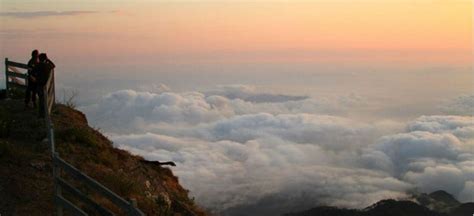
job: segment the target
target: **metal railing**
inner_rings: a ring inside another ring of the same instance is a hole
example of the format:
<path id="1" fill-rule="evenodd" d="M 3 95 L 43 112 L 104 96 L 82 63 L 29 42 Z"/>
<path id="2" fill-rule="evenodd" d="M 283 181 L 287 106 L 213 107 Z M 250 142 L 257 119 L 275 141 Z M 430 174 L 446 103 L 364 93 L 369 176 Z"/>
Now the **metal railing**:
<path id="1" fill-rule="evenodd" d="M 50 146 L 53 165 L 54 191 L 54 199 L 57 216 L 62 216 L 65 210 L 75 215 L 88 215 L 85 211 L 63 196 L 63 191 L 69 194 L 77 200 L 95 211 L 101 215 L 115 215 L 112 211 L 102 206 L 77 188 L 73 186 L 60 176 L 62 173 L 66 173 L 85 186 L 96 193 L 104 197 L 124 212 L 130 216 L 144 216 L 145 214 L 137 208 L 137 202 L 133 199 L 127 201 L 78 169 L 61 158 L 55 149 L 54 127 L 52 122 L 51 115 L 55 101 L 55 92 L 54 71 L 51 71 L 46 84 L 43 89 L 45 103 L 43 104 L 45 112 L 45 118 L 47 130 L 48 140 Z M 30 69 L 27 65 L 5 59 L 6 71 L 6 81 L 7 91 L 13 86 L 25 88 L 27 84 L 27 76 L 15 68 Z M 24 79 L 24 83 L 18 82 L 18 78 Z"/>
<path id="2" fill-rule="evenodd" d="M 56 152 L 53 157 L 55 180 L 55 198 L 57 205 L 57 214 L 61 215 L 62 208 L 68 209 L 75 215 L 88 215 L 78 207 L 63 197 L 62 194 L 63 190 L 75 197 L 79 201 L 95 210 L 101 215 L 115 215 L 114 213 L 98 204 L 93 200 L 76 188 L 68 183 L 68 182 L 59 175 L 60 171 L 61 170 L 73 177 L 77 181 L 79 181 L 97 193 L 106 198 L 126 213 L 127 215 L 140 216 L 145 215 L 137 208 L 135 200 L 127 201 L 122 198 L 79 170 L 62 159 L 61 159 Z"/>
<path id="3" fill-rule="evenodd" d="M 27 65 L 22 63 L 10 61 L 9 62 L 8 58 L 5 58 L 5 73 L 6 87 L 7 95 L 12 88 L 18 88 L 26 91 L 26 87 L 28 83 L 27 74 L 26 72 L 22 74 L 21 70 L 27 70 L 32 69 Z"/>

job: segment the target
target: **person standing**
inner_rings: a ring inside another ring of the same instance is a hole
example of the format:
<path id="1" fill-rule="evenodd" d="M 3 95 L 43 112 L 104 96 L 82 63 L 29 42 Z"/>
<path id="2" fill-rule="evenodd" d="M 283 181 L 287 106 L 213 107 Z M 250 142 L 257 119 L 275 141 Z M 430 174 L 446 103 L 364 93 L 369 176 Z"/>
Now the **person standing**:
<path id="1" fill-rule="evenodd" d="M 46 85 L 50 76 L 51 76 L 52 71 L 55 67 L 55 64 L 47 57 L 46 53 L 43 53 L 39 54 L 39 62 L 37 66 L 35 68 L 37 71 L 37 90 L 39 98 L 39 117 L 44 119 L 45 115 L 45 103 L 44 88 Z"/>
<path id="2" fill-rule="evenodd" d="M 36 107 L 37 84 L 37 75 L 34 73 L 36 72 L 35 68 L 39 62 L 39 56 L 38 58 L 39 53 L 38 50 L 33 50 L 31 54 L 31 58 L 28 62 L 28 64 L 27 64 L 29 68 L 27 74 L 27 86 L 25 96 L 25 109 L 29 107 L 30 103 L 30 99 L 33 104 L 33 107 Z"/>

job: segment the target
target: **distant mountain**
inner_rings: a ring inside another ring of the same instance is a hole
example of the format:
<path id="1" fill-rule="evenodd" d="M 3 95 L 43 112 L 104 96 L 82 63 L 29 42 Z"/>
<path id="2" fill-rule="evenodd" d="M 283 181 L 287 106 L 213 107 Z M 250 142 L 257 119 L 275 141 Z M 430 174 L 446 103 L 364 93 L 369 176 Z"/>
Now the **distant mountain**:
<path id="1" fill-rule="evenodd" d="M 421 205 L 438 212 L 442 212 L 446 213 L 448 212 L 460 205 L 461 203 L 457 200 L 450 194 L 444 191 L 440 190 L 427 194 L 425 194 L 425 193 L 413 195 L 414 200 Z"/>
<path id="2" fill-rule="evenodd" d="M 316 207 L 311 209 L 299 212 L 285 214 L 285 216 L 364 216 L 470 216 L 474 214 L 474 203 L 461 203 L 448 193 L 440 190 L 429 194 L 417 194 L 412 197 L 413 201 L 407 200 L 397 200 L 389 199 L 380 201 L 364 209 L 349 209 L 333 207 L 323 206 Z"/>
<path id="3" fill-rule="evenodd" d="M 300 212 L 296 213 L 289 213 L 284 216 L 445 216 L 435 212 L 423 206 L 421 206 L 414 202 L 410 201 L 401 201 L 393 200 L 389 199 L 380 201 L 362 210 L 346 209 L 339 208 L 333 207 L 327 207 L 323 206 Z"/>
<path id="4" fill-rule="evenodd" d="M 380 201 L 373 205 L 363 210 L 364 214 L 361 215 L 368 216 L 414 216 L 440 216 L 442 215 L 416 203 L 411 201 L 400 201 L 389 199 L 391 200 L 384 200 Z"/>
<path id="5" fill-rule="evenodd" d="M 344 209 L 333 207 L 325 206 L 321 206 L 319 207 L 313 208 L 309 210 L 301 211 L 303 212 L 285 214 L 284 216 L 363 216 L 364 214 L 365 213 L 360 210 L 348 209 Z"/>
<path id="6" fill-rule="evenodd" d="M 430 197 L 441 202 L 451 205 L 457 205 L 462 204 L 457 200 L 450 194 L 445 191 L 441 190 L 439 190 L 429 194 Z"/>
<path id="7" fill-rule="evenodd" d="M 281 194 L 274 194 L 268 195 L 258 200 L 254 203 L 246 204 L 226 209 L 226 210 L 217 214 L 221 216 L 249 216 L 272 215 L 280 215 L 287 212 L 295 212 L 317 206 L 317 203 L 314 203 L 315 198 L 311 196 L 311 194 L 302 193 L 295 197 L 291 197 Z"/>

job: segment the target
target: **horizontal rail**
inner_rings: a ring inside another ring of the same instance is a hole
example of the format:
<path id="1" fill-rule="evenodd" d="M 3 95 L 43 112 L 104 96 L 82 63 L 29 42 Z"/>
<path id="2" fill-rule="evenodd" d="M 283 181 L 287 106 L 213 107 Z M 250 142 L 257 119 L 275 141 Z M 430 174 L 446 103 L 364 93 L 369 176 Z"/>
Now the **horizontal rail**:
<path id="1" fill-rule="evenodd" d="M 89 215 L 82 210 L 67 200 L 65 199 L 61 196 L 55 196 L 55 200 L 57 204 L 62 206 L 71 211 L 73 215 L 78 216 L 87 216 Z"/>
<path id="2" fill-rule="evenodd" d="M 101 206 L 91 199 L 86 195 L 85 195 L 81 192 L 69 184 L 64 180 L 60 177 L 56 177 L 56 181 L 59 186 L 67 192 L 71 194 L 85 204 L 94 208 L 100 215 L 105 216 L 113 216 L 116 214 L 114 214 L 108 210 Z"/>
<path id="3" fill-rule="evenodd" d="M 7 66 L 11 66 L 25 69 L 29 69 L 30 67 L 26 64 L 17 62 L 13 62 L 13 61 L 6 60 L 5 63 Z"/>
<path id="4" fill-rule="evenodd" d="M 7 70 L 8 72 L 12 72 L 21 74 L 25 74 L 24 73 L 18 70 L 18 68 L 10 66 L 7 66 Z"/>
<path id="5" fill-rule="evenodd" d="M 21 84 L 14 82 L 9 81 L 8 84 L 8 86 L 12 87 L 13 85 L 13 87 L 22 88 L 26 88 L 26 85 L 22 84 Z"/>
<path id="6" fill-rule="evenodd" d="M 7 72 L 7 76 L 12 77 L 14 77 L 26 79 L 28 76 L 29 75 L 21 73 L 13 72 Z"/>
<path id="7" fill-rule="evenodd" d="M 75 179 L 80 181 L 84 183 L 90 187 L 95 191 L 99 193 L 108 199 L 113 203 L 124 210 L 133 215 L 145 215 L 133 206 L 133 204 L 125 200 L 98 182 L 80 171 L 79 170 L 62 159 L 56 154 L 53 158 L 54 163 L 64 170 L 67 174 L 68 173 L 76 178 Z"/>

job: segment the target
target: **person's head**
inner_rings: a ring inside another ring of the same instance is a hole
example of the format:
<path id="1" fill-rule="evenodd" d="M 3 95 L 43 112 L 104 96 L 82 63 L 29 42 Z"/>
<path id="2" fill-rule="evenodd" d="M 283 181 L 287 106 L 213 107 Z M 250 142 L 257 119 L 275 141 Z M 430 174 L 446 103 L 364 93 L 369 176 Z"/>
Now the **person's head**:
<path id="1" fill-rule="evenodd" d="M 32 58 L 37 58 L 39 53 L 39 51 L 35 49 L 36 50 L 33 50 L 31 54 Z"/>
<path id="2" fill-rule="evenodd" d="M 43 53 L 39 54 L 39 60 L 40 62 L 44 62 L 47 58 L 47 57 L 46 53 Z"/>

